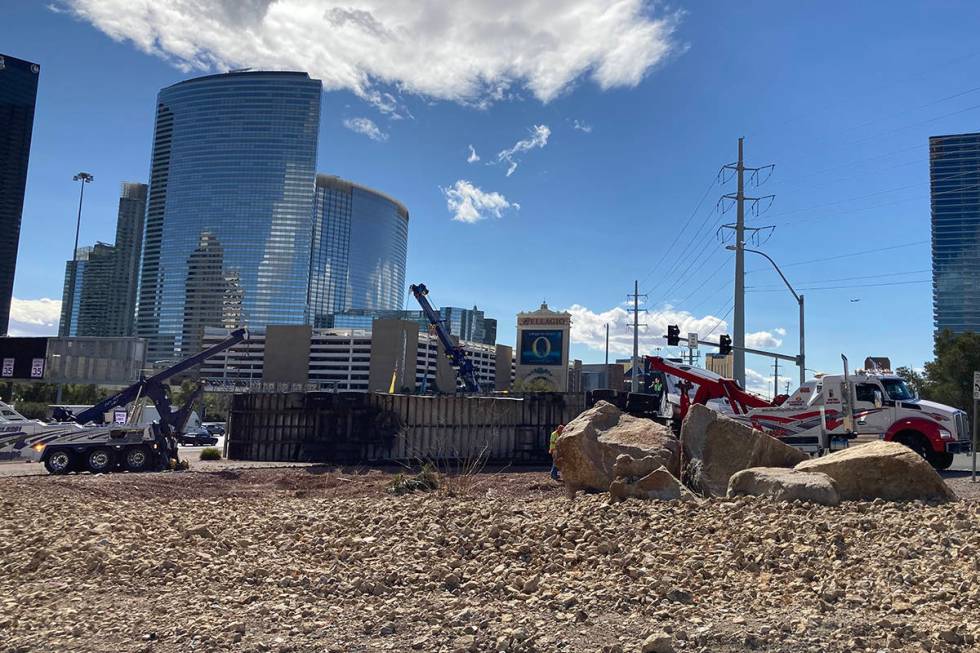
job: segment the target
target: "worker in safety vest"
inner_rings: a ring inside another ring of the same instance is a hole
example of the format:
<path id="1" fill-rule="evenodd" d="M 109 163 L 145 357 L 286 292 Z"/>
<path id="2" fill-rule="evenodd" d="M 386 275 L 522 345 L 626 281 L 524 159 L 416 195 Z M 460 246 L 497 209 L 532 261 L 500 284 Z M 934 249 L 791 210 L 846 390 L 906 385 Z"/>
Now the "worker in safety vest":
<path id="1" fill-rule="evenodd" d="M 559 471 L 555 463 L 556 447 L 557 441 L 563 430 L 564 425 L 560 423 L 550 435 L 549 448 L 549 453 L 552 457 L 553 461 L 550 473 L 551 478 L 556 481 L 560 481 Z"/>

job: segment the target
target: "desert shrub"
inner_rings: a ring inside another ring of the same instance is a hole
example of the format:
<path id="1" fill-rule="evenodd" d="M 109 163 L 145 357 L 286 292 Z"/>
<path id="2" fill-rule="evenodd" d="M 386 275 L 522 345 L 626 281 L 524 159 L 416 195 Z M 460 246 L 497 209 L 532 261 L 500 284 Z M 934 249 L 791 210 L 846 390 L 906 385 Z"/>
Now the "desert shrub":
<path id="1" fill-rule="evenodd" d="M 439 486 L 439 476 L 434 467 L 429 464 L 423 465 L 419 473 L 414 475 L 408 475 L 401 473 L 397 474 L 387 488 L 388 492 L 395 495 L 401 495 L 418 491 L 428 491 L 437 489 Z"/>
<path id="2" fill-rule="evenodd" d="M 222 457 L 221 451 L 214 447 L 206 447 L 201 451 L 200 456 L 200 460 L 205 461 L 209 461 L 220 460 Z"/>

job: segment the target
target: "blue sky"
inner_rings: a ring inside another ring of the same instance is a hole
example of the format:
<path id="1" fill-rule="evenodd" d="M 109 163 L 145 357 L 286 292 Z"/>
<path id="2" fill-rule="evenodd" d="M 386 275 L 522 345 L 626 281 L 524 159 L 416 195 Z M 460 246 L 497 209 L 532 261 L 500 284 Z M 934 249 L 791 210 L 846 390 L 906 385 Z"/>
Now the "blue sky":
<path id="1" fill-rule="evenodd" d="M 837 370 L 840 356 L 890 355 L 894 363 L 918 366 L 930 358 L 932 331 L 927 136 L 980 130 L 979 5 L 969 2 L 863 3 L 711 2 L 649 5 L 637 0 L 610 3 L 576 0 L 546 6 L 515 2 L 334 3 L 299 0 L 212 3 L 205 16 L 182 15 L 172 5 L 86 0 L 53 3 L 7 0 L 0 29 L 3 53 L 41 63 L 41 77 L 15 288 L 15 327 L 26 333 L 51 331 L 53 306 L 35 300 L 61 297 L 64 263 L 71 253 L 77 192 L 71 176 L 82 169 L 97 177 L 87 190 L 81 242 L 112 241 L 119 182 L 146 181 L 156 92 L 165 85 L 224 66 L 306 67 L 325 80 L 318 168 L 380 189 L 402 200 L 411 210 L 407 280 L 427 283 L 437 304 L 481 307 L 500 321 L 498 341 L 512 343 L 516 313 L 546 302 L 575 314 L 573 357 L 601 363 L 604 322 L 613 322 L 614 357 L 630 347 L 623 303 L 637 277 L 649 296 L 643 347 L 652 352 L 667 322 L 681 322 L 683 330 L 730 332 L 732 256 L 716 236 L 716 225 L 734 220 L 734 211 L 714 213 L 720 195 L 734 192 L 734 183 L 714 183 L 720 166 L 735 160 L 737 138 L 744 135 L 748 165 L 776 164 L 769 180 L 751 193 L 777 195 L 770 208 L 749 224 L 777 226 L 762 245 L 807 297 L 808 367 Z M 756 344 L 795 354 L 797 305 L 762 258 L 747 255 L 747 328 Z M 749 356 L 750 387 L 764 389 L 771 361 Z M 449 203 L 468 198 L 486 203 L 454 212 Z M 599 17 L 585 25 L 574 23 L 575 10 Z M 471 145 L 481 160 L 468 163 Z"/>

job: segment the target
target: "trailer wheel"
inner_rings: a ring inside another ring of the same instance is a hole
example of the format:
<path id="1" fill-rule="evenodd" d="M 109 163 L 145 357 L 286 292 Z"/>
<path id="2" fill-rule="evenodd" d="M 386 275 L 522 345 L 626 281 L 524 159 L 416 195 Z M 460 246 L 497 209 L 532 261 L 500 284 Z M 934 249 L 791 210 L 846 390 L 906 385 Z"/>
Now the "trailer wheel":
<path id="1" fill-rule="evenodd" d="M 125 459 L 125 466 L 128 471 L 133 472 L 140 472 L 145 471 L 149 468 L 151 459 L 149 450 L 144 446 L 135 446 L 126 450 Z"/>
<path id="2" fill-rule="evenodd" d="M 44 466 L 50 474 L 59 475 L 67 474 L 71 469 L 73 461 L 71 453 L 66 450 L 59 450 L 50 454 L 44 461 Z"/>
<path id="3" fill-rule="evenodd" d="M 904 445 L 908 447 L 927 460 L 931 462 L 930 457 L 930 445 L 927 439 L 919 433 L 914 431 L 904 431 L 895 436 L 894 441 Z"/>
<path id="4" fill-rule="evenodd" d="M 95 473 L 106 473 L 110 470 L 114 463 L 113 454 L 109 449 L 103 448 L 98 448 L 91 451 L 87 457 L 87 466 L 90 472 Z"/>

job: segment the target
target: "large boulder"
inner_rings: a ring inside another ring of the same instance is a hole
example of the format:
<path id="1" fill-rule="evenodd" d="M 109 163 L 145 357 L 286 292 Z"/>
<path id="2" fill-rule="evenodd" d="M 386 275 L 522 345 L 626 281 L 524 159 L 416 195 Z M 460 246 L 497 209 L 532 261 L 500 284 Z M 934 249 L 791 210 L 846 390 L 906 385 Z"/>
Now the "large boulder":
<path id="1" fill-rule="evenodd" d="M 787 501 L 800 500 L 830 506 L 838 506 L 841 500 L 840 495 L 832 478 L 824 473 L 797 471 L 793 469 L 768 467 L 758 467 L 739 471 L 732 475 L 728 485 L 727 496 L 732 497 L 744 495 L 767 497 L 777 501 Z"/>
<path id="2" fill-rule="evenodd" d="M 609 485 L 610 500 L 614 502 L 623 500 L 630 497 L 642 499 L 696 501 L 697 497 L 692 493 L 665 468 L 662 466 L 640 478 L 624 476 L 615 478 Z"/>
<path id="3" fill-rule="evenodd" d="M 918 454 L 904 445 L 895 442 L 876 441 L 848 448 L 826 456 L 805 461 L 796 466 L 797 471 L 822 472 L 834 479 L 842 500 L 882 499 L 898 501 L 907 500 L 941 501 L 955 500 L 955 496 L 932 466 Z"/>
<path id="4" fill-rule="evenodd" d="M 681 428 L 681 439 L 685 461 L 688 465 L 685 478 L 693 488 L 709 496 L 725 496 L 730 478 L 735 472 L 753 467 L 779 467 L 790 468 L 807 459 L 806 454 L 744 423 L 734 420 L 700 404 L 694 404 L 690 408 Z"/>
<path id="5" fill-rule="evenodd" d="M 633 459 L 628 470 L 620 469 L 621 475 L 642 477 L 662 466 L 670 470 L 679 470 L 679 443 L 668 427 L 648 419 L 635 417 L 622 412 L 614 405 L 601 401 L 567 424 L 556 443 L 555 460 L 567 489 L 571 492 L 588 489 L 606 491 L 616 475 L 615 467 L 617 458 L 625 454 Z"/>

